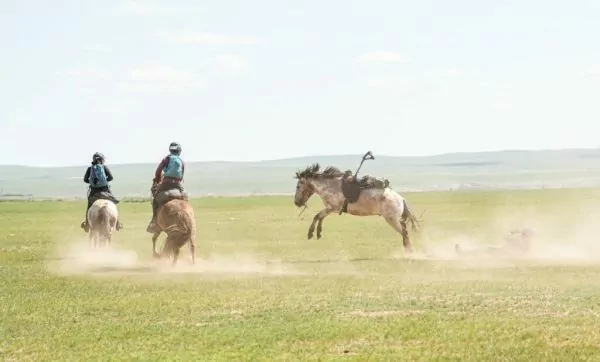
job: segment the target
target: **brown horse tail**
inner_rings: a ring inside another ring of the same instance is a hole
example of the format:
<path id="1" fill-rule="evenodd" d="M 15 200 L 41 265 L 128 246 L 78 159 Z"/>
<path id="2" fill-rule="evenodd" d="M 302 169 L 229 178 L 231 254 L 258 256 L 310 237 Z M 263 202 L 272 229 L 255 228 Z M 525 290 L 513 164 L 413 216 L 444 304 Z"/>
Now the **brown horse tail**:
<path id="1" fill-rule="evenodd" d="M 402 219 L 405 223 L 407 221 L 411 223 L 411 225 L 413 232 L 418 232 L 420 225 L 419 221 L 415 216 L 409 206 L 405 198 L 403 201 L 404 210 L 403 208 Z"/>
<path id="2" fill-rule="evenodd" d="M 176 245 L 172 245 L 169 247 L 173 248 L 177 247 L 178 248 L 184 245 L 187 240 L 191 239 L 194 231 L 192 220 L 190 215 L 184 210 L 180 210 L 176 212 L 176 216 L 179 221 L 175 224 L 166 227 L 165 232 L 169 235 L 169 239 L 173 240 Z"/>

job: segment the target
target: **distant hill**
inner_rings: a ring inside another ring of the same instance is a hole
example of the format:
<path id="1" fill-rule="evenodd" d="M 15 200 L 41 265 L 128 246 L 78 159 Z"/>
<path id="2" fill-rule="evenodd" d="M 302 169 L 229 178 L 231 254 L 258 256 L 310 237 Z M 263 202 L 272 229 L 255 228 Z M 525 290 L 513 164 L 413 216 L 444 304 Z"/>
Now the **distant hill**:
<path id="1" fill-rule="evenodd" d="M 587 187 L 600 186 L 600 149 L 567 149 L 562 150 L 481 152 L 475 153 L 456 153 L 422 157 L 396 157 L 375 155 L 376 160 L 365 162 L 360 174 L 370 174 L 389 178 L 394 189 L 402 191 L 449 190 L 508 188 Z M 287 194 L 293 193 L 295 187 L 294 172 L 318 161 L 322 166 L 333 165 L 343 170 L 348 169 L 355 170 L 363 155 L 345 155 L 341 156 L 315 156 L 255 162 L 191 162 L 187 164 L 185 186 L 192 196 L 215 195 Z M 51 168 L 19 166 L 0 166 L 0 196 L 23 195 L 36 198 L 58 198 L 85 197 L 87 188 L 82 179 L 87 165 L 76 167 Z M 156 164 L 130 164 L 126 165 L 110 164 L 111 169 L 115 177 L 112 188 L 119 197 L 147 197 Z"/>

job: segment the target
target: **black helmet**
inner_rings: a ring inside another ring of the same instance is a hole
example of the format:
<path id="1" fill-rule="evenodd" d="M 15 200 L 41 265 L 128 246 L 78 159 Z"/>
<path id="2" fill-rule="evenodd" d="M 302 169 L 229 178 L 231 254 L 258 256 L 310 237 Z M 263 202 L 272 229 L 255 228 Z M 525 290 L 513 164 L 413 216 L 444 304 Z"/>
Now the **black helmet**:
<path id="1" fill-rule="evenodd" d="M 92 162 L 94 163 L 97 162 L 103 162 L 104 160 L 104 155 L 102 153 L 98 152 L 97 152 L 93 154 Z"/>
<path id="2" fill-rule="evenodd" d="M 175 154 L 178 155 L 180 154 L 182 149 L 180 144 L 177 142 L 171 142 L 169 146 L 169 150 L 171 154 Z"/>

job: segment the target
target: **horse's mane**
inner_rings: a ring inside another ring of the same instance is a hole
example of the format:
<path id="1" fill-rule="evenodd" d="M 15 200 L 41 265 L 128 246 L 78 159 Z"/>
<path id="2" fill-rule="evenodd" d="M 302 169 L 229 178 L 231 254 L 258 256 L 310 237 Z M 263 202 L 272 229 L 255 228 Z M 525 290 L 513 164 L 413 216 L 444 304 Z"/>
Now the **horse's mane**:
<path id="1" fill-rule="evenodd" d="M 296 172 L 295 177 L 297 179 L 303 178 L 308 179 L 331 179 L 339 177 L 345 174 L 337 168 L 333 166 L 327 166 L 322 172 L 319 163 L 315 163 L 306 167 L 304 170 Z"/>

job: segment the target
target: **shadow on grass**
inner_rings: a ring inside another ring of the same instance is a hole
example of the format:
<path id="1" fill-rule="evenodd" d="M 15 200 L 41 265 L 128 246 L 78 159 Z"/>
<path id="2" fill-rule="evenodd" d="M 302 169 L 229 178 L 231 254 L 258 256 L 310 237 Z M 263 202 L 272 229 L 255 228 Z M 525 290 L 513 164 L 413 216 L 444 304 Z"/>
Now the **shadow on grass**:
<path id="1" fill-rule="evenodd" d="M 134 266 L 130 267 L 116 266 L 101 266 L 97 267 L 91 267 L 87 268 L 89 271 L 97 273 L 108 273 L 131 272 L 144 273 L 155 272 L 158 268 L 147 266 Z"/>
<path id="2" fill-rule="evenodd" d="M 284 260 L 277 263 L 290 264 L 308 264 L 331 263 L 354 262 L 392 261 L 406 263 L 426 263 L 432 260 L 420 259 L 402 258 L 380 257 L 359 257 L 361 258 L 339 259 L 323 259 L 309 260 L 311 259 L 303 260 Z M 273 262 L 267 261 L 268 264 Z"/>

